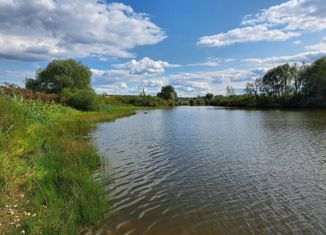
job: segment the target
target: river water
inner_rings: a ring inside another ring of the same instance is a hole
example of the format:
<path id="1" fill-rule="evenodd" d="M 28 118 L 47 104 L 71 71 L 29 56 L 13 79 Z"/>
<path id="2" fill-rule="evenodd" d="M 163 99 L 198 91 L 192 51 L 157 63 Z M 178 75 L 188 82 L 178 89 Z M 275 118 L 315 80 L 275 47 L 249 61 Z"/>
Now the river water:
<path id="1" fill-rule="evenodd" d="M 172 235 L 265 234 L 326 234 L 326 111 L 305 111 L 301 110 L 291 111 L 269 110 L 260 111 L 254 110 L 228 109 L 209 107 L 180 107 L 170 110 L 140 111 L 137 115 L 117 120 L 116 122 L 99 124 L 91 135 L 106 163 L 104 167 L 108 173 L 104 180 L 109 192 L 108 197 L 113 204 L 112 212 L 94 233 L 101 234 L 137 234 Z"/>

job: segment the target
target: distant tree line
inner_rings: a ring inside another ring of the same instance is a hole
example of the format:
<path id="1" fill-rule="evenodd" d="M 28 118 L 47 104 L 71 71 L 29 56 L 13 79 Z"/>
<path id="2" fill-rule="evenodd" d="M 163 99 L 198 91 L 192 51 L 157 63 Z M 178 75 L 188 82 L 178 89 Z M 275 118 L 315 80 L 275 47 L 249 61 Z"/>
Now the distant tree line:
<path id="1" fill-rule="evenodd" d="M 246 83 L 245 94 L 241 95 L 236 95 L 232 87 L 226 87 L 226 96 L 208 94 L 205 96 L 195 98 L 190 101 L 190 105 L 203 105 L 226 106 L 251 107 L 326 107 L 326 56 L 316 61 L 310 65 L 304 64 L 300 65 L 296 64 L 284 64 L 271 69 L 261 78 L 257 78 L 253 83 Z"/>
<path id="2" fill-rule="evenodd" d="M 108 105 L 117 104 L 153 107 L 183 105 L 202 105 L 225 106 L 252 107 L 326 107 L 326 57 L 319 59 L 310 65 L 306 64 L 284 64 L 271 69 L 263 76 L 247 84 L 243 95 L 237 95 L 234 89 L 229 86 L 226 89 L 226 96 L 216 95 L 211 93 L 191 99 L 179 99 L 175 89 L 172 85 L 163 86 L 160 92 L 155 96 L 147 95 L 144 89 L 138 96 L 117 96 L 97 95 L 91 86 L 91 79 L 92 73 L 88 67 L 72 59 L 64 60 L 54 60 L 48 64 L 46 68 L 41 69 L 36 72 L 36 79 L 26 79 L 26 88 L 34 93 L 21 90 L 18 92 L 28 97 L 35 97 L 46 100 L 55 99 L 55 101 L 74 107 L 81 110 L 94 110 L 98 111 L 105 110 Z M 8 88 L 7 93 L 15 89 Z M 52 96 L 45 94 L 55 94 Z"/>

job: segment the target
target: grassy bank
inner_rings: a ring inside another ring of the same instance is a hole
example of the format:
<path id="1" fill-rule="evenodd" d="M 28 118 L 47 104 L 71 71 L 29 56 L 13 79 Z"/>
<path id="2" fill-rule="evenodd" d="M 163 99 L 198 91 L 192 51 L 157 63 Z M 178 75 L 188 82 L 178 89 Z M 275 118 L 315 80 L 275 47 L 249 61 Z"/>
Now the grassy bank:
<path id="1" fill-rule="evenodd" d="M 109 121 L 115 118 L 133 114 L 133 106 L 113 106 L 106 113 L 94 112 L 81 112 L 74 109 L 57 104 L 48 104 L 38 101 L 25 100 L 16 96 L 9 96 L 0 94 L 0 219 L 0 234 L 77 234 L 80 229 L 101 219 L 104 213 L 108 211 L 108 206 L 103 187 L 92 178 L 92 173 L 100 164 L 100 159 L 94 147 L 85 137 L 95 121 Z"/>

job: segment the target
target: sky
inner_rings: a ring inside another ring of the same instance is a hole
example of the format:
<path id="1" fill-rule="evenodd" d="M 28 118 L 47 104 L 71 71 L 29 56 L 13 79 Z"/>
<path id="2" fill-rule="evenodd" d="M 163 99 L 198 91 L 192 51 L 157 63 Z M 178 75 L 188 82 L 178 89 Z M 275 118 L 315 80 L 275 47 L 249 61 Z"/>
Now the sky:
<path id="1" fill-rule="evenodd" d="M 180 97 L 192 97 L 208 93 L 225 94 L 226 86 L 232 86 L 238 94 L 242 93 L 246 84 L 261 76 L 272 67 L 286 63 L 310 63 L 326 54 L 326 0 L 320 0 L 207 0 L 123 0 L 119 1 L 79 0 L 0 0 L 0 83 L 7 82 L 23 86 L 25 78 L 34 78 L 36 71 L 44 67 L 54 59 L 62 59 L 73 58 L 88 66 L 92 72 L 92 86 L 99 93 L 131 95 L 138 94 L 144 88 L 148 94 L 154 95 L 165 85 L 173 85 Z"/>

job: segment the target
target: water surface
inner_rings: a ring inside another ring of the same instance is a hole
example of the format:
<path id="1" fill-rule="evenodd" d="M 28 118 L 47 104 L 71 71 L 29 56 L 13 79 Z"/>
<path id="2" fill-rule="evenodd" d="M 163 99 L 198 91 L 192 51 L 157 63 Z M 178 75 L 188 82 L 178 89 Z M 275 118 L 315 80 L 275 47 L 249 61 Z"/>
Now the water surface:
<path id="1" fill-rule="evenodd" d="M 112 214 L 104 221 L 96 232 L 100 234 L 120 234 L 186 235 L 251 234 L 326 234 L 326 111 L 254 111 L 205 107 L 179 107 L 172 110 L 157 110 L 141 112 L 134 116 L 118 120 L 116 122 L 99 124 L 92 137 L 102 155 L 107 158 L 106 170 L 109 174 L 105 181 L 109 192 L 109 196 L 114 204 Z"/>

